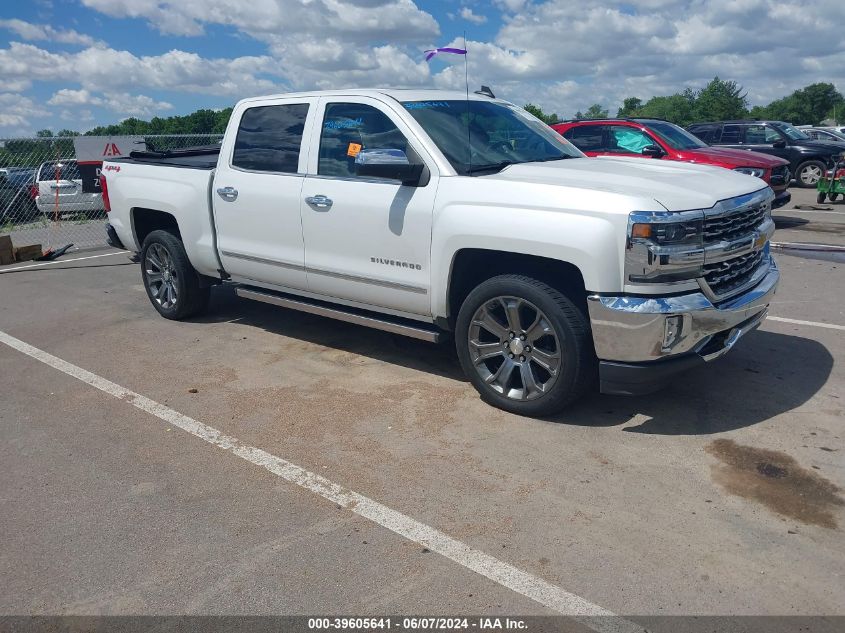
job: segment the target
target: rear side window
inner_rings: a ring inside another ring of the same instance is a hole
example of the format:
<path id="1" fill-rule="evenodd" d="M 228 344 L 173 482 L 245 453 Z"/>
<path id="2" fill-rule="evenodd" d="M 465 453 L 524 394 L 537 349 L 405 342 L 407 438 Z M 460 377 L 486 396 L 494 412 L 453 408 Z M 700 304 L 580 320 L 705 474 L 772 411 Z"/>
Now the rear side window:
<path id="1" fill-rule="evenodd" d="M 745 143 L 750 144 L 770 144 L 781 140 L 780 134 L 777 131 L 770 127 L 765 125 L 751 125 L 746 127 L 745 134 Z"/>
<path id="2" fill-rule="evenodd" d="M 236 138 L 232 162 L 233 167 L 257 171 L 285 173 L 294 173 L 298 171 L 299 155 L 302 142 L 305 122 L 309 108 L 309 104 L 288 104 L 284 105 L 263 106 L 246 109 L 241 119 Z"/>
<path id="3" fill-rule="evenodd" d="M 564 133 L 564 138 L 570 141 L 579 149 L 584 152 L 593 151 L 601 151 L 605 150 L 603 141 L 604 125 L 583 125 L 571 128 Z"/>
<path id="4" fill-rule="evenodd" d="M 737 125 L 724 125 L 719 143 L 724 144 L 737 144 L 742 142 L 742 136 L 743 126 Z"/>

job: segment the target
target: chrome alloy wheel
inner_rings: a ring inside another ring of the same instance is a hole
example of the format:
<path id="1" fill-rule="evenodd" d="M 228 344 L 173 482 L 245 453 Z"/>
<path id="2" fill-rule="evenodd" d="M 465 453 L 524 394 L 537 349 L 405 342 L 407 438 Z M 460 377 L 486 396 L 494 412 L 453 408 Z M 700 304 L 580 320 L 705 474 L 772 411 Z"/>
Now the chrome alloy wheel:
<path id="1" fill-rule="evenodd" d="M 823 169 L 817 165 L 807 165 L 800 171 L 799 176 L 802 183 L 808 186 L 812 186 L 816 185 L 823 175 Z"/>
<path id="2" fill-rule="evenodd" d="M 549 320 L 535 305 L 521 298 L 510 296 L 500 296 L 487 301 L 476 310 L 468 330 L 468 348 L 471 361 L 482 380 L 495 391 L 508 398 L 516 400 L 533 400 L 548 392 L 561 373 L 561 353 L 559 341 Z"/>
<path id="3" fill-rule="evenodd" d="M 165 247 L 157 243 L 152 243 L 147 250 L 144 262 L 147 281 L 152 297 L 162 308 L 169 309 L 176 305 L 179 293 L 178 282 L 172 258 Z"/>

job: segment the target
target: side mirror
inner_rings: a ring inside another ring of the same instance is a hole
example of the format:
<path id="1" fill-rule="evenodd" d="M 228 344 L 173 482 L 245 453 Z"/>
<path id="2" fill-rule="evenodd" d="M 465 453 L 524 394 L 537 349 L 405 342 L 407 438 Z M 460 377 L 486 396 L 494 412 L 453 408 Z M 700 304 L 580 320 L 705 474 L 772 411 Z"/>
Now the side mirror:
<path id="1" fill-rule="evenodd" d="M 423 163 L 411 163 L 404 151 L 397 149 L 377 149 L 361 150 L 357 155 L 355 161 L 356 174 L 360 176 L 398 180 L 404 185 L 417 186 L 420 182 L 424 168 Z"/>
<path id="2" fill-rule="evenodd" d="M 641 154 L 644 156 L 649 156 L 653 158 L 659 158 L 663 157 L 666 153 L 663 149 L 656 145 L 652 144 L 647 146 L 642 149 Z"/>
<path id="3" fill-rule="evenodd" d="M 778 148 L 778 149 L 786 147 L 786 142 L 783 139 L 776 141 L 772 144 L 773 148 Z"/>

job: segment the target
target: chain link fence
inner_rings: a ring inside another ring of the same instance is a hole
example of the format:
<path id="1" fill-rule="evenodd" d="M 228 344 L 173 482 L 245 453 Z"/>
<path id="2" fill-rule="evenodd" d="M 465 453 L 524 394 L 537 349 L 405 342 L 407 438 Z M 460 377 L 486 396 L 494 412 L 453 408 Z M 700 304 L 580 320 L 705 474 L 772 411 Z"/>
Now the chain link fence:
<path id="1" fill-rule="evenodd" d="M 81 176 L 75 157 L 73 138 L 67 137 L 47 138 L 18 138 L 0 139 L 0 235 L 10 235 L 16 247 L 40 244 L 44 250 L 60 248 L 72 243 L 75 248 L 89 248 L 104 245 L 106 216 L 101 193 L 83 193 Z M 159 151 L 217 143 L 223 138 L 220 134 L 196 135 L 152 135 L 144 137 L 148 149 Z"/>

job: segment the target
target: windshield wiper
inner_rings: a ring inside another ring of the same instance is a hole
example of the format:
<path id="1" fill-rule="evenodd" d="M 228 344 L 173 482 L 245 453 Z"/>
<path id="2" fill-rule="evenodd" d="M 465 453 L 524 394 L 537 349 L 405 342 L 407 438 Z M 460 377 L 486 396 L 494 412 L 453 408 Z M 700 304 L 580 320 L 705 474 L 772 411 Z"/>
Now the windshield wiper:
<path id="1" fill-rule="evenodd" d="M 547 157 L 535 160 L 529 162 L 546 162 L 562 160 L 571 158 L 575 157 L 568 155 L 560 155 L 562 156 Z"/>
<path id="2" fill-rule="evenodd" d="M 475 165 L 467 168 L 465 172 L 467 174 L 471 174 L 486 171 L 500 171 L 506 167 L 517 163 L 517 161 L 508 160 L 484 165 Z"/>

